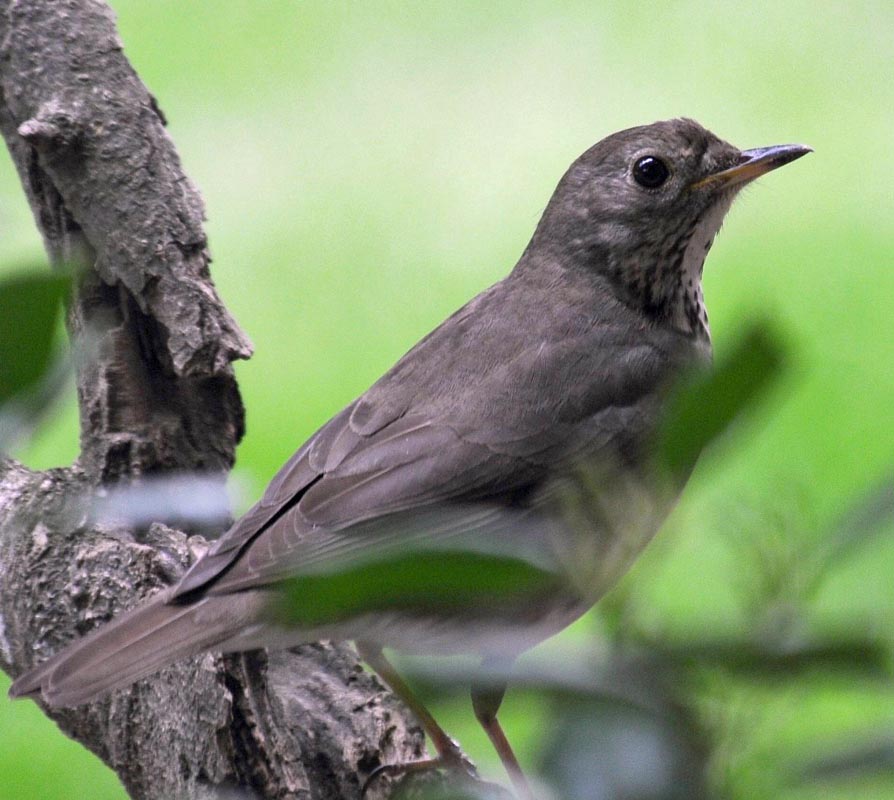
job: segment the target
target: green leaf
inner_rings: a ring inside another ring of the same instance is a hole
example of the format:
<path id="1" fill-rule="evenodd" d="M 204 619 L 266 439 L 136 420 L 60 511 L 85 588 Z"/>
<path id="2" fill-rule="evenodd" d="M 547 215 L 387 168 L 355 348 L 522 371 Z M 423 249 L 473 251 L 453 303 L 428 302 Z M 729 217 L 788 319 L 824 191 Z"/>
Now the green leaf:
<path id="1" fill-rule="evenodd" d="M 783 369 L 786 349 L 780 336 L 767 321 L 750 325 L 732 349 L 711 371 L 692 378 L 674 392 L 670 400 L 659 442 L 659 462 L 673 475 L 688 474 L 703 448 L 725 432 L 740 414 L 762 396 Z"/>
<path id="2" fill-rule="evenodd" d="M 68 276 L 48 272 L 17 274 L 0 281 L 0 404 L 35 387 L 53 362 L 53 341 L 62 303 L 70 288 L 71 280 Z"/>
<path id="3" fill-rule="evenodd" d="M 283 625 L 312 626 L 332 623 L 372 611 L 403 611 L 422 614 L 429 612 L 447 613 L 480 608 L 522 597 L 531 598 L 555 586 L 556 576 L 524 560 L 505 556 L 458 550 L 435 552 L 417 549 L 359 562 L 344 563 L 324 573 L 300 574 L 284 582 L 284 599 L 276 616 Z"/>

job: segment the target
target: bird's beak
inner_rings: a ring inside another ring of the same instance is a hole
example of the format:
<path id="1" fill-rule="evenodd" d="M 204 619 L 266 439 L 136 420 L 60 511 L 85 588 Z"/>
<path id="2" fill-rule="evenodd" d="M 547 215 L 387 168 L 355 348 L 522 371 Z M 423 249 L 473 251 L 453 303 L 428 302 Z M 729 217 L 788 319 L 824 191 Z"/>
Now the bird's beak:
<path id="1" fill-rule="evenodd" d="M 768 172 L 791 162 L 814 150 L 809 146 L 797 144 L 787 144 L 741 151 L 738 164 L 709 175 L 694 182 L 690 188 L 697 189 L 705 187 L 726 188 L 752 180 Z"/>

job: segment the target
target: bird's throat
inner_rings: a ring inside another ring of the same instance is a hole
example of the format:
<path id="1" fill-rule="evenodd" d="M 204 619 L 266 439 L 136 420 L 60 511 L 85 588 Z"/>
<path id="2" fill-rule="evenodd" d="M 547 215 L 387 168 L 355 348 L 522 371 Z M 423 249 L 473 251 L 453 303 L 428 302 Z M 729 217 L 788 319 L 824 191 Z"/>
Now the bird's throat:
<path id="1" fill-rule="evenodd" d="M 710 342 L 710 330 L 702 286 L 702 277 L 704 262 L 734 198 L 734 193 L 730 193 L 722 197 L 701 216 L 693 228 L 683 249 L 678 271 L 679 275 L 679 283 L 671 298 L 671 309 L 670 318 L 673 326 L 686 333 Z"/>
<path id="2" fill-rule="evenodd" d="M 710 343 L 710 330 L 702 287 L 702 273 L 705 260 L 733 199 L 731 195 L 721 199 L 702 214 L 693 225 L 664 241 L 661 246 L 653 248 L 649 257 L 643 258 L 642 252 L 632 253 L 627 264 L 616 264 L 613 272 L 616 277 L 621 277 L 628 296 L 653 319 L 660 320 L 685 334 Z"/>

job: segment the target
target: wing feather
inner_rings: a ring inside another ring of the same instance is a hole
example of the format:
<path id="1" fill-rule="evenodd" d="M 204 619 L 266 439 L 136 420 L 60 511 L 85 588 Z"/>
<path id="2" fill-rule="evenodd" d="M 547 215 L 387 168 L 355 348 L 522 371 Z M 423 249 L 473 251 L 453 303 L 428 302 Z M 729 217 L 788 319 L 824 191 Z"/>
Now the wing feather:
<path id="1" fill-rule="evenodd" d="M 374 545 L 368 521 L 404 512 L 423 513 L 436 504 L 486 503 L 503 508 L 542 483 L 548 474 L 573 457 L 606 448 L 625 449 L 625 438 L 648 429 L 657 391 L 684 345 L 662 330 L 642 331 L 637 346 L 629 345 L 629 324 L 620 319 L 592 320 L 588 308 L 554 308 L 566 318 L 561 321 L 527 305 L 512 309 L 513 297 L 502 292 L 499 284 L 478 297 L 418 345 L 373 387 L 319 430 L 276 475 L 261 500 L 223 536 L 187 574 L 174 592 L 175 599 L 196 590 L 233 591 L 280 581 L 292 566 L 320 560 L 336 552 Z M 421 521 L 418 536 L 445 536 L 443 526 L 435 525 L 426 532 Z M 468 358 L 469 342 L 488 360 Z"/>

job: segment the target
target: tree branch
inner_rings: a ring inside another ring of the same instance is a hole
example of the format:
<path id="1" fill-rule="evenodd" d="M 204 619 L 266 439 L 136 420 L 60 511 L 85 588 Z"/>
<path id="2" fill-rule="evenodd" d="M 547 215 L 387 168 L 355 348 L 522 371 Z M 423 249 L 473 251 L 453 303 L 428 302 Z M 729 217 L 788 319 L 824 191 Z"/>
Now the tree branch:
<path id="1" fill-rule="evenodd" d="M 230 362 L 250 356 L 250 344 L 222 304 L 210 278 L 201 198 L 182 170 L 159 109 L 124 57 L 110 9 L 98 0 L 0 1 L 0 126 L 53 263 L 74 260 L 87 265 L 69 309 L 69 331 L 86 355 L 76 363 L 82 452 L 75 467 L 36 473 L 0 455 L 0 666 L 13 677 L 83 633 L 173 581 L 203 549 L 204 541 L 160 524 L 138 532 L 91 521 L 90 500 L 109 483 L 159 473 L 203 471 L 222 475 L 233 463 L 236 446 L 243 433 L 243 408 Z M 202 798 L 219 796 L 222 787 L 239 787 L 263 798 L 338 798 L 356 796 L 364 777 L 381 762 L 419 758 L 424 742 L 417 726 L 346 646 L 312 645 L 292 652 L 197 657 L 90 706 L 48 712 L 64 731 L 91 749 L 116 771 L 133 798 Z"/>

